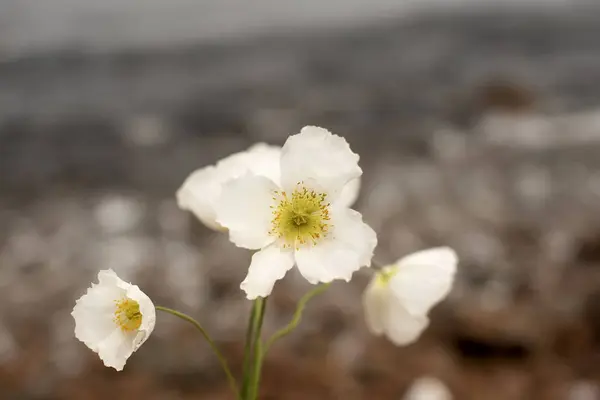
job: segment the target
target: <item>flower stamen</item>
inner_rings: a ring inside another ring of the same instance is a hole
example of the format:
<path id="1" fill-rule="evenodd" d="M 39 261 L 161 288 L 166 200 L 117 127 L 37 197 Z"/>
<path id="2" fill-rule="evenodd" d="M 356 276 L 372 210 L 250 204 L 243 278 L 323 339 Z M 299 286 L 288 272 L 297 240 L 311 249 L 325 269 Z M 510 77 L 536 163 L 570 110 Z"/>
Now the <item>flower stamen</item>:
<path id="1" fill-rule="evenodd" d="M 119 300 L 115 300 L 116 309 L 115 309 L 113 321 L 124 332 L 130 332 L 138 330 L 142 322 L 142 315 L 139 308 L 139 303 L 136 301 L 126 297 Z"/>
<path id="2" fill-rule="evenodd" d="M 298 182 L 293 192 L 289 195 L 284 191 L 274 191 L 273 199 L 276 203 L 273 207 L 272 227 L 269 233 L 282 241 L 284 248 L 298 248 L 303 245 L 310 244 L 315 245 L 317 241 L 326 236 L 331 227 L 329 211 L 330 205 L 326 200 L 328 194 L 316 192 L 305 187 L 303 182 Z"/>

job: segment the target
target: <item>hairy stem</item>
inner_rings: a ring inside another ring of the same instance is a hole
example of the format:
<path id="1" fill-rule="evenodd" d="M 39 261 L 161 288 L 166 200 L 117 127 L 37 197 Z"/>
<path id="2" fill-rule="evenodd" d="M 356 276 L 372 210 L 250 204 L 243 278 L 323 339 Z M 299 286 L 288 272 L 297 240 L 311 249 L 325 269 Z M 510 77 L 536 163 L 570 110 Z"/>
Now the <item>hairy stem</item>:
<path id="1" fill-rule="evenodd" d="M 283 328 L 279 330 L 269 339 L 264 347 L 263 352 L 263 356 L 267 353 L 271 346 L 278 340 L 292 332 L 298 325 L 301 319 L 303 311 L 305 307 L 309 300 L 313 298 L 313 297 L 322 293 L 330 287 L 331 283 L 326 283 L 318 286 L 304 295 L 298 303 L 296 310 L 290 323 Z"/>
<path id="2" fill-rule="evenodd" d="M 237 383 L 229 368 L 226 360 L 215 343 L 211 338 L 206 331 L 200 324 L 200 323 L 193 318 L 181 312 L 168 308 L 160 306 L 156 306 L 156 309 L 173 315 L 182 319 L 192 324 L 202 335 L 212 349 L 219 361 L 227 377 L 229 384 L 237 399 L 240 399 Z"/>

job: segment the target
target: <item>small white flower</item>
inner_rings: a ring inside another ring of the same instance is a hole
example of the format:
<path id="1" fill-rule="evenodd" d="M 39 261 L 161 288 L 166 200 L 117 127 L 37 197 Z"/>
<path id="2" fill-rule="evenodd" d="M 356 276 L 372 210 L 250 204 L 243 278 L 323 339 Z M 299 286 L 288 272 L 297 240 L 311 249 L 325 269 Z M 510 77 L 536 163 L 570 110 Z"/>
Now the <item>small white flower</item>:
<path id="1" fill-rule="evenodd" d="M 264 176 L 279 184 L 280 174 L 281 147 L 258 143 L 244 151 L 230 155 L 213 165 L 198 169 L 188 176 L 176 194 L 179 207 L 184 210 L 190 211 L 208 227 L 217 230 L 224 230 L 223 226 L 216 222 L 216 215 L 215 208 L 221 194 L 223 185 L 233 179 L 241 177 L 248 173 Z M 358 178 L 348 183 L 344 188 L 340 197 L 340 201 L 349 206 L 355 202 L 360 188 L 360 179 Z"/>
<path id="2" fill-rule="evenodd" d="M 93 284 L 82 297 L 78 299 L 72 313 L 75 323 L 75 336 L 93 351 L 97 353 L 107 367 L 112 367 L 119 371 L 122 370 L 127 360 L 146 340 L 154 329 L 156 317 L 154 304 L 138 287 L 120 279 L 112 269 L 98 272 L 99 284 Z"/>
<path id="3" fill-rule="evenodd" d="M 397 345 L 405 345 L 414 342 L 429 324 L 428 314 L 431 308 L 447 296 L 452 286 L 458 261 L 455 253 L 452 249 L 445 247 L 440 247 L 417 252 L 400 259 L 394 265 L 386 267 L 378 271 L 364 292 L 363 303 L 367 326 L 374 335 L 384 335 Z"/>
<path id="4" fill-rule="evenodd" d="M 280 180 L 273 180 L 264 176 L 247 174 L 224 185 L 222 194 L 216 206 L 217 221 L 229 230 L 230 240 L 238 246 L 250 249 L 261 249 L 253 255 L 248 274 L 240 286 L 249 299 L 268 296 L 271 292 L 275 282 L 283 277 L 287 271 L 297 264 L 300 272 L 310 283 L 329 282 L 335 279 L 350 280 L 353 272 L 364 266 L 369 266 L 377 239 L 374 231 L 363 222 L 360 214 L 348 208 L 348 200 L 341 195 L 348 183 L 360 177 L 362 171 L 358 165 L 359 156 L 352 152 L 344 139 L 322 128 L 310 126 L 302 129 L 300 133 L 289 137 L 282 149 L 280 160 Z"/>

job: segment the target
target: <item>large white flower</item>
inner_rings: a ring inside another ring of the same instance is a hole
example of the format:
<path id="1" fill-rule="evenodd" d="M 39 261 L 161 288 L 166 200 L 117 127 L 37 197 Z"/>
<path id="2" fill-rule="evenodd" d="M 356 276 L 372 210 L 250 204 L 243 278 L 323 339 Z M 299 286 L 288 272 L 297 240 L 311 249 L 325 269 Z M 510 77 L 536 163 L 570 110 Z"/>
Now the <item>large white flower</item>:
<path id="1" fill-rule="evenodd" d="M 363 303 L 367 326 L 374 335 L 384 335 L 397 345 L 405 345 L 415 341 L 429 324 L 428 314 L 431 308 L 447 296 L 452 286 L 458 261 L 455 253 L 452 249 L 445 247 L 429 249 L 411 254 L 397 261 L 394 265 L 386 267 L 378 271 L 364 292 Z"/>
<path id="2" fill-rule="evenodd" d="M 138 287 L 120 279 L 112 269 L 100 271 L 98 275 L 99 284 L 93 284 L 77 302 L 72 312 L 75 322 L 75 336 L 93 351 L 97 353 L 107 367 L 114 367 L 118 371 L 122 370 L 127 360 L 146 340 L 154 329 L 156 317 L 154 304 Z"/>
<path id="3" fill-rule="evenodd" d="M 220 230 L 225 230 L 216 220 L 215 208 L 221 194 L 223 185 L 233 179 L 241 177 L 248 173 L 264 176 L 279 184 L 281 175 L 280 170 L 281 147 L 258 143 L 244 151 L 232 154 L 213 165 L 201 168 L 190 174 L 176 193 L 177 201 L 180 208 L 192 212 L 203 223 L 211 229 Z M 348 206 L 355 202 L 358 195 L 360 184 L 360 177 L 349 182 L 344 188 L 340 196 L 340 201 Z"/>
<path id="4" fill-rule="evenodd" d="M 275 181 L 264 176 L 247 174 L 226 184 L 216 206 L 217 222 L 229 230 L 230 240 L 240 247 L 261 250 L 253 255 L 248 274 L 241 285 L 248 298 L 265 297 L 271 293 L 274 283 L 296 264 L 300 272 L 310 283 L 329 282 L 335 279 L 350 280 L 353 273 L 361 267 L 370 265 L 374 248 L 377 242 L 375 232 L 363 222 L 360 214 L 348 208 L 347 199 L 342 197 L 342 192 L 348 183 L 360 177 L 362 171 L 358 165 L 359 156 L 352 152 L 346 140 L 320 127 L 307 126 L 300 133 L 289 137 L 282 149 L 280 160 L 280 180 Z"/>

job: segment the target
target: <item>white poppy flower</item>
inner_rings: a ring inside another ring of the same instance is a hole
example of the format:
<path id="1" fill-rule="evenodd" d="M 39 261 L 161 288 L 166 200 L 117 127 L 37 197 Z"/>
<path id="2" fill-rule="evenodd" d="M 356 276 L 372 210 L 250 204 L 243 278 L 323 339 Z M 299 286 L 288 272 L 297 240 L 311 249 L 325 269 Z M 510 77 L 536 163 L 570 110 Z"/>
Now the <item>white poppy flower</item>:
<path id="1" fill-rule="evenodd" d="M 98 272 L 98 284 L 93 283 L 86 293 L 77 301 L 72 313 L 75 320 L 75 336 L 93 351 L 97 353 L 107 367 L 112 367 L 119 371 L 122 370 L 127 360 L 146 340 L 154 329 L 156 317 L 154 304 L 138 287 L 120 279 L 112 269 Z"/>
<path id="2" fill-rule="evenodd" d="M 398 260 L 394 265 L 386 267 L 378 271 L 364 292 L 363 303 L 367 326 L 374 335 L 384 335 L 397 345 L 405 345 L 414 342 L 429 324 L 428 314 L 431 308 L 443 299 L 449 292 L 453 282 L 458 260 L 454 251 L 446 247 L 440 247 L 417 252 Z"/>
<path id="3" fill-rule="evenodd" d="M 297 264 L 300 272 L 310 283 L 329 282 L 335 279 L 350 280 L 353 273 L 361 267 L 370 265 L 372 254 L 377 242 L 375 232 L 363 222 L 360 214 L 348 208 L 347 200 L 340 196 L 348 183 L 360 177 L 362 171 L 358 165 L 359 156 L 352 152 L 346 140 L 322 128 L 310 126 L 302 129 L 300 133 L 289 137 L 282 149 L 280 161 L 281 173 L 279 182 L 264 176 L 247 174 L 226 184 L 216 207 L 217 221 L 229 230 L 230 240 L 238 246 L 250 249 L 260 249 L 253 257 L 247 276 L 241 285 L 249 299 L 269 296 L 275 282 L 283 277 L 287 271 Z"/>
<path id="4" fill-rule="evenodd" d="M 189 176 L 178 190 L 176 194 L 178 205 L 181 209 L 190 211 L 208 227 L 217 230 L 225 230 L 222 226 L 215 221 L 215 208 L 220 196 L 224 183 L 249 173 L 266 177 L 279 184 L 280 174 L 281 147 L 259 143 L 254 145 L 245 151 L 233 154 L 221 160 L 217 164 L 198 169 Z M 358 195 L 361 180 L 357 178 L 348 183 L 344 188 L 340 197 L 340 201 L 349 206 L 355 202 Z"/>

